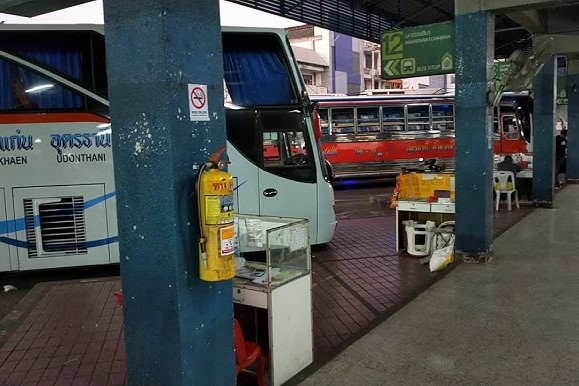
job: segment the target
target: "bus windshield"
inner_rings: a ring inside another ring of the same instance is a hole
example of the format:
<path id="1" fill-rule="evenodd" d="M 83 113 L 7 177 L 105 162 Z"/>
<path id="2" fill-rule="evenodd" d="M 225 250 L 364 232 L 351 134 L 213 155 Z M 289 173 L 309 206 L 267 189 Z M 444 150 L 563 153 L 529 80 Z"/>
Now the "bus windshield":
<path id="1" fill-rule="evenodd" d="M 278 36 L 267 34 L 255 36 L 250 39 L 243 33 L 224 34 L 223 43 L 224 77 L 227 91 L 232 103 L 238 106 L 244 106 L 293 105 L 299 102 L 296 91 L 290 78 L 289 64 L 286 56 L 282 50 Z"/>

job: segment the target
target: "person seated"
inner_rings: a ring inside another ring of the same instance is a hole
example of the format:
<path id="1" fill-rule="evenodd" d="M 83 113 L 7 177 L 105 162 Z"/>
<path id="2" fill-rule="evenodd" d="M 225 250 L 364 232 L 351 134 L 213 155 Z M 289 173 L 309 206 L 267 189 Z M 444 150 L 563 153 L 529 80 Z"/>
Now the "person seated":
<path id="1" fill-rule="evenodd" d="M 497 170 L 500 171 L 509 171 L 514 173 L 515 175 L 522 170 L 521 166 L 513 162 L 513 159 L 511 155 L 506 155 L 503 161 L 499 162 L 497 165 Z"/>

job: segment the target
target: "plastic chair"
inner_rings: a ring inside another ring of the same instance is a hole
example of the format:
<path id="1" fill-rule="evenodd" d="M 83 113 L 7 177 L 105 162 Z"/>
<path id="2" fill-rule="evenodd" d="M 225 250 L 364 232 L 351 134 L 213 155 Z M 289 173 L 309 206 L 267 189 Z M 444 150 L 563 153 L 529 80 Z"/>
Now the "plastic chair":
<path id="1" fill-rule="evenodd" d="M 510 171 L 493 171 L 493 182 L 494 190 L 496 194 L 496 209 L 498 212 L 501 193 L 505 193 L 507 195 L 507 199 L 508 211 L 512 211 L 511 197 L 514 193 L 517 208 L 520 208 L 518 194 L 515 183 L 515 174 Z"/>
<path id="2" fill-rule="evenodd" d="M 119 308 L 123 309 L 123 293 L 120 291 L 116 292 L 113 293 L 117 301 L 117 304 Z"/>
<path id="3" fill-rule="evenodd" d="M 251 364 L 256 363 L 257 371 L 257 378 L 258 386 L 264 386 L 264 360 L 262 356 L 260 346 L 255 342 L 245 341 L 241 327 L 238 321 L 234 318 L 234 337 L 236 360 L 236 373 L 237 375 L 243 370 L 250 366 Z"/>

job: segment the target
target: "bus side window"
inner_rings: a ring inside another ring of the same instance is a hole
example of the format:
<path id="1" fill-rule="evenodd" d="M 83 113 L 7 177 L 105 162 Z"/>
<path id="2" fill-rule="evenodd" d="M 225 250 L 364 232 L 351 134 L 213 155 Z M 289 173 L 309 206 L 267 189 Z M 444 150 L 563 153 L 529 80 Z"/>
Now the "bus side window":
<path id="1" fill-rule="evenodd" d="M 246 158 L 256 165 L 258 165 L 262 156 L 259 145 L 260 141 L 260 135 L 255 124 L 256 118 L 256 113 L 252 110 L 226 108 L 226 128 L 227 138 L 238 150 Z"/>
<path id="2" fill-rule="evenodd" d="M 382 110 L 383 118 L 383 127 L 385 132 L 392 131 L 404 131 L 405 122 L 404 119 L 404 106 L 383 106 Z"/>
<path id="3" fill-rule="evenodd" d="M 320 118 L 321 129 L 322 135 L 326 135 L 330 134 L 329 130 L 328 109 L 324 108 L 320 108 L 318 111 Z"/>
<path id="4" fill-rule="evenodd" d="M 499 120 L 497 116 L 494 116 L 493 121 L 493 140 L 496 141 L 500 140 L 499 124 Z"/>
<path id="5" fill-rule="evenodd" d="M 408 105 L 408 131 L 417 131 L 430 130 L 430 120 L 429 105 Z"/>
<path id="6" fill-rule="evenodd" d="M 451 104 L 441 104 L 439 105 L 432 105 L 432 130 L 454 130 L 454 106 Z"/>
<path id="7" fill-rule="evenodd" d="M 508 139 L 519 139 L 520 137 L 519 129 L 515 119 L 515 115 L 506 115 L 502 117 L 502 127 L 504 136 Z"/>
<path id="8" fill-rule="evenodd" d="M 283 177 L 302 182 L 316 182 L 316 167 L 313 150 L 314 142 L 308 137 L 306 121 L 303 114 L 293 110 L 281 109 L 258 111 L 254 124 L 257 129 L 258 141 L 253 142 L 256 144 L 261 142 L 260 146 L 253 146 L 260 151 L 260 163 L 265 171 Z"/>
<path id="9" fill-rule="evenodd" d="M 275 167 L 287 165 L 306 165 L 310 162 L 305 146 L 305 140 L 302 132 L 263 132 L 263 153 L 264 167 Z"/>
<path id="10" fill-rule="evenodd" d="M 272 165 L 277 165 L 281 161 L 280 144 L 280 137 L 277 132 L 263 132 L 263 158 L 265 166 Z"/>
<path id="11" fill-rule="evenodd" d="M 331 110 L 332 122 L 332 133 L 338 134 L 349 133 L 354 133 L 355 131 L 354 108 L 335 108 Z"/>
<path id="12" fill-rule="evenodd" d="M 375 133 L 380 132 L 380 116 L 378 107 L 357 107 L 358 133 Z"/>
<path id="13" fill-rule="evenodd" d="M 4 80 L 0 89 L 0 110 L 19 110 L 42 109 L 78 109 L 84 106 L 83 97 L 72 91 L 61 86 L 43 75 L 35 73 L 27 69 L 0 59 L 0 73 Z"/>

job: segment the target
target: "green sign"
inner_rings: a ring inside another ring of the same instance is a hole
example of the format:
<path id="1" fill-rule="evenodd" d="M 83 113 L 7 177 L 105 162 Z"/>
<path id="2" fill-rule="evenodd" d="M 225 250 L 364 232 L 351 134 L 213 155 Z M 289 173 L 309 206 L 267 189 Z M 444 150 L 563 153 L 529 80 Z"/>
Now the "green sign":
<path id="1" fill-rule="evenodd" d="M 568 90 L 568 80 L 567 76 L 563 75 L 559 75 L 558 77 L 557 75 L 557 92 L 556 103 L 559 105 L 567 105 L 568 103 L 568 94 L 567 96 Z"/>
<path id="2" fill-rule="evenodd" d="M 493 63 L 492 67 L 493 73 L 493 82 L 494 90 L 498 90 L 500 86 L 506 86 L 509 77 L 512 76 L 517 69 L 515 63 L 508 61 L 498 61 Z"/>
<path id="3" fill-rule="evenodd" d="M 454 72 L 454 39 L 455 31 L 454 22 L 451 21 L 385 32 L 381 36 L 381 79 L 396 79 L 450 73 Z"/>
<path id="4" fill-rule="evenodd" d="M 507 91 L 508 82 L 515 73 L 520 69 L 515 63 L 508 61 L 495 61 L 492 66 L 492 72 L 493 76 L 492 81 L 492 90 L 489 96 L 489 101 L 493 106 L 497 106 L 502 96 L 503 92 Z"/>

